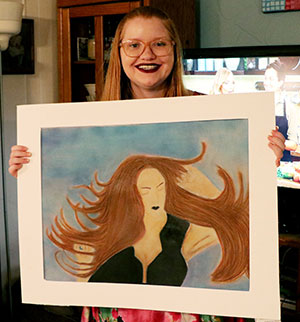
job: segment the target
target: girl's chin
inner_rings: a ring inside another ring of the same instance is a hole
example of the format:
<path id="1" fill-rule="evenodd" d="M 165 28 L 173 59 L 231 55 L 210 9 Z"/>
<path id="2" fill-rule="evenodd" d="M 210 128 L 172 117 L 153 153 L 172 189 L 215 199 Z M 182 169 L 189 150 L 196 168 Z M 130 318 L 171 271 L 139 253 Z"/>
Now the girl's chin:
<path id="1" fill-rule="evenodd" d="M 134 86 L 132 86 L 134 92 L 135 91 L 140 91 L 157 92 L 161 92 L 165 90 L 165 86 L 163 82 L 163 84 L 154 82 L 147 82 L 149 83 L 145 83 Z"/>

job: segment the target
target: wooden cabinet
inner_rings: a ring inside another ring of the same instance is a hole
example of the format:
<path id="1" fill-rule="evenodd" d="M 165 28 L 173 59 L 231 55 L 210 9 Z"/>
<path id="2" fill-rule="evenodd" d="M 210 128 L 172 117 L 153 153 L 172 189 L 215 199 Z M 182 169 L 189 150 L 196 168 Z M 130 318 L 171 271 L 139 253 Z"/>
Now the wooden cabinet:
<path id="1" fill-rule="evenodd" d="M 127 1 L 109 0 L 57 0 L 58 28 L 58 64 L 59 86 L 59 102 L 78 102 L 87 100 L 88 94 L 84 84 L 96 84 L 96 101 L 100 98 L 103 86 L 105 70 L 107 66 L 109 58 L 109 50 L 117 25 L 124 15 L 133 9 L 140 6 L 148 5 L 160 8 L 168 13 L 177 26 L 184 48 L 190 48 L 194 47 L 195 41 L 195 0 L 183 0 L 179 1 L 169 0 L 131 0 Z M 88 58 L 88 44 L 90 38 L 90 44 L 95 43 L 95 60 L 91 54 Z"/>

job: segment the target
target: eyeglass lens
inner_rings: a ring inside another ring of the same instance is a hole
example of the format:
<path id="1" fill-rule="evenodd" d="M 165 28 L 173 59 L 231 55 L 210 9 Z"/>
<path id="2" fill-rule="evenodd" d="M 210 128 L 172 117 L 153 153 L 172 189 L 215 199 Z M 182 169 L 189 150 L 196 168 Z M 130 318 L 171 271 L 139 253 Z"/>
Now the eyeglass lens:
<path id="1" fill-rule="evenodd" d="M 169 54 L 172 47 L 172 42 L 167 40 L 157 40 L 153 41 L 149 44 L 138 41 L 133 40 L 129 40 L 122 43 L 122 47 L 123 47 L 126 54 L 127 55 L 131 57 L 137 57 L 141 55 L 145 49 L 146 46 L 149 45 L 153 53 L 157 56 L 164 56 Z"/>

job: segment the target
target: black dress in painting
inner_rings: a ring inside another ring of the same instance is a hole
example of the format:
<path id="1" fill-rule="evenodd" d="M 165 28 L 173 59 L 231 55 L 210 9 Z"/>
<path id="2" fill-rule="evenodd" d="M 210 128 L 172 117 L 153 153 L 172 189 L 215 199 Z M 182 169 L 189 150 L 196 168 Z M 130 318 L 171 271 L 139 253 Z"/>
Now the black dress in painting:
<path id="1" fill-rule="evenodd" d="M 166 223 L 160 234 L 160 238 L 162 246 L 162 251 L 152 262 L 148 267 L 147 272 L 147 280 L 146 284 L 158 285 L 179 286 L 182 284 L 187 273 L 187 266 L 185 260 L 182 255 L 181 250 L 182 244 L 187 230 L 189 226 L 188 222 L 168 214 L 167 222 Z M 143 284 L 143 268 L 142 264 L 134 255 L 134 247 L 128 247 L 113 256 L 100 266 L 97 271 L 93 274 L 89 280 L 89 282 L 131 283 L 136 284 Z"/>

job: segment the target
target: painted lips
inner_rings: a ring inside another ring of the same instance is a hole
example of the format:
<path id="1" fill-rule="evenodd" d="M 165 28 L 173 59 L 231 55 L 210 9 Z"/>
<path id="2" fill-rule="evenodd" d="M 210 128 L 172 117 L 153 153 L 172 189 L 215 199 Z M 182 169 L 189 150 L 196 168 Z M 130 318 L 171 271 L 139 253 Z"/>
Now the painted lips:
<path id="1" fill-rule="evenodd" d="M 137 69 L 142 72 L 149 73 L 155 72 L 159 69 L 161 65 L 155 64 L 141 64 L 136 66 Z"/>

